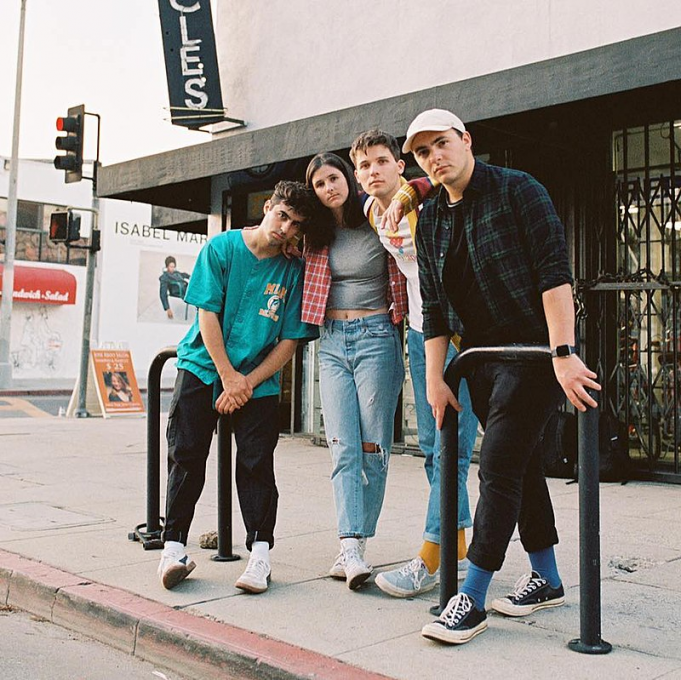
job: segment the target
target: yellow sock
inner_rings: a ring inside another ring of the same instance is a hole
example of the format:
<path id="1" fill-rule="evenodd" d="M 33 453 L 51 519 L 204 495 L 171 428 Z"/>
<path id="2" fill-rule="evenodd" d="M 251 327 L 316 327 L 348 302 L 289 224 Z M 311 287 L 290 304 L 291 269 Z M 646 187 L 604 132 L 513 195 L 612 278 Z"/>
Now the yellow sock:
<path id="1" fill-rule="evenodd" d="M 457 559 L 461 560 L 465 558 L 467 554 L 467 548 L 465 534 L 465 529 L 462 528 L 458 530 L 457 539 Z"/>
<path id="2" fill-rule="evenodd" d="M 424 562 L 430 574 L 433 574 L 440 567 L 440 548 L 439 544 L 426 541 L 425 540 L 420 551 L 419 550 L 419 555 Z"/>

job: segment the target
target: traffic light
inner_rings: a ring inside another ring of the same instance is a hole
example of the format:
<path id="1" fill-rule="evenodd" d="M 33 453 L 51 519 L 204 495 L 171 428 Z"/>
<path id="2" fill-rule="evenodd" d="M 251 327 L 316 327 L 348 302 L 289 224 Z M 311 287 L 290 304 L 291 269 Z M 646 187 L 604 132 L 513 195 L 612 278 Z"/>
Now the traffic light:
<path id="1" fill-rule="evenodd" d="M 57 136 L 55 142 L 57 150 L 66 152 L 66 155 L 57 155 L 54 159 L 54 165 L 56 169 L 65 171 L 65 183 L 71 183 L 81 181 L 82 177 L 84 130 L 85 109 L 84 105 L 69 108 L 67 117 L 58 117 L 56 121 L 56 127 L 59 132 L 67 132 L 66 136 Z"/>
<path id="2" fill-rule="evenodd" d="M 62 242 L 67 244 L 80 239 L 80 224 L 81 220 L 80 216 L 75 214 L 69 209 L 61 211 L 57 211 L 51 214 L 50 218 L 49 235 L 50 240 L 57 243 Z"/>

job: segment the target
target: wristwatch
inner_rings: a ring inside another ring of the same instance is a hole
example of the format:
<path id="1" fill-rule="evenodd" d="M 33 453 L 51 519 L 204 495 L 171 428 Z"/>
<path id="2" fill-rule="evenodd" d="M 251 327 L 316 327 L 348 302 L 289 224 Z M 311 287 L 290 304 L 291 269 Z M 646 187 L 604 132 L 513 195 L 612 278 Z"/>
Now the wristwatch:
<path id="1" fill-rule="evenodd" d="M 551 350 L 551 354 L 552 358 L 564 358 L 577 353 L 577 348 L 574 346 L 566 344 L 557 346 Z"/>

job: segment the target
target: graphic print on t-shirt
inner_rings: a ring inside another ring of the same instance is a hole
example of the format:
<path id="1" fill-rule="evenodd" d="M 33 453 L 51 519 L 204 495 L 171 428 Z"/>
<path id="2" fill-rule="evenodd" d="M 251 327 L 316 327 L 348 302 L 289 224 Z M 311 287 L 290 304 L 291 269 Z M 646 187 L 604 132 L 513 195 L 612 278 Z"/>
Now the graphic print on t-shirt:
<path id="1" fill-rule="evenodd" d="M 264 308 L 259 309 L 259 315 L 266 317 L 274 322 L 278 321 L 278 314 L 277 313 L 282 302 L 284 302 L 287 291 L 285 287 L 280 283 L 268 283 L 265 288 L 263 295 L 267 296 L 267 300 Z"/>

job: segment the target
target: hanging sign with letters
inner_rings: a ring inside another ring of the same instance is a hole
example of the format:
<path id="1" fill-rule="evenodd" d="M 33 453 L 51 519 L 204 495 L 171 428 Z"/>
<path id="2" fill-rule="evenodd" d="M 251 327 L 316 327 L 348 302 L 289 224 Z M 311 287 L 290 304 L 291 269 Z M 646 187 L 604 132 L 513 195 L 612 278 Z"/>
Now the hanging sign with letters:
<path id="1" fill-rule="evenodd" d="M 190 128 L 198 128 L 225 120 L 212 19 L 210 0 L 159 0 L 159 7 L 172 123 Z"/>

